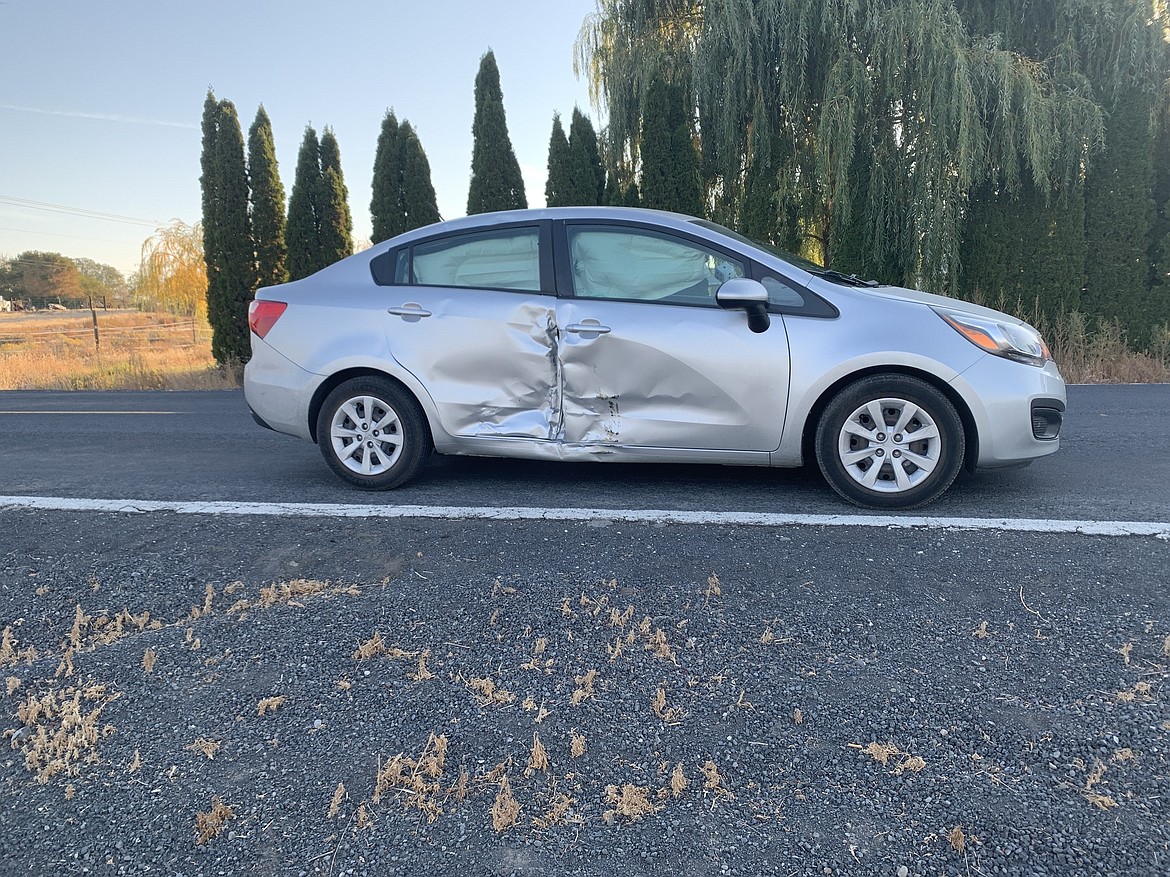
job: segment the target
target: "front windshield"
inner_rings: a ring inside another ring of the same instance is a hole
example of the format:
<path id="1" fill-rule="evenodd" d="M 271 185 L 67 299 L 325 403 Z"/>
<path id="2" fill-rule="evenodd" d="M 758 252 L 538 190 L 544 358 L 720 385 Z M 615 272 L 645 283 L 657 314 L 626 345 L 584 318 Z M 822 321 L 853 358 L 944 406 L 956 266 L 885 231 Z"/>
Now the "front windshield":
<path id="1" fill-rule="evenodd" d="M 824 267 L 801 257 L 767 243 L 754 240 L 714 222 L 701 219 L 693 219 L 692 222 L 706 229 L 725 235 L 742 243 L 748 244 L 778 257 L 789 263 L 810 273 L 821 274 L 825 271 Z"/>

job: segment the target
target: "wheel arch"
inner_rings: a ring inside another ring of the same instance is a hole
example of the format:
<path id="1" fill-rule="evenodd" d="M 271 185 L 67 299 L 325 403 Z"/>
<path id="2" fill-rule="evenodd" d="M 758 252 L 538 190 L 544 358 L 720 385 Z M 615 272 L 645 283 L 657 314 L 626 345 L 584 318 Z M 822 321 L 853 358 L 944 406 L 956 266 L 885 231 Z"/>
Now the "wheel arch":
<path id="1" fill-rule="evenodd" d="M 979 439 L 976 421 L 967 403 L 954 387 L 930 372 L 908 366 L 882 365 L 861 369 L 843 376 L 824 390 L 810 409 L 804 423 L 801 441 L 802 459 L 807 463 L 816 460 L 815 441 L 817 429 L 824 411 L 834 396 L 848 385 L 865 378 L 880 375 L 896 375 L 912 377 L 924 381 L 942 393 L 954 406 L 963 426 L 965 443 L 963 468 L 969 472 L 974 472 L 979 455 Z"/>
<path id="2" fill-rule="evenodd" d="M 308 425 L 313 442 L 318 444 L 317 423 L 321 408 L 331 392 L 343 383 L 354 378 L 369 377 L 387 380 L 397 386 L 413 400 L 417 406 L 433 442 L 433 430 L 425 407 L 412 388 L 396 377 L 382 370 L 370 367 L 359 366 L 345 369 L 332 374 L 317 387 L 312 396 L 308 410 Z"/>

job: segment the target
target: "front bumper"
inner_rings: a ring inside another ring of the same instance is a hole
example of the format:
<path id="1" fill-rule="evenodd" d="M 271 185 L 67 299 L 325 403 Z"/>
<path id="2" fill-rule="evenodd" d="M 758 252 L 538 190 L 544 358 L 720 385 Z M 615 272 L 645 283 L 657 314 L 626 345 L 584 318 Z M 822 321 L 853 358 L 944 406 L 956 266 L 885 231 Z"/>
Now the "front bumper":
<path id="1" fill-rule="evenodd" d="M 1055 363 L 1050 362 L 1040 369 L 988 354 L 952 381 L 952 385 L 966 401 L 973 417 L 978 437 L 978 453 L 976 464 L 977 468 L 997 468 L 1018 465 L 1056 452 L 1060 446 L 1060 434 L 1066 402 L 1065 384 Z"/>

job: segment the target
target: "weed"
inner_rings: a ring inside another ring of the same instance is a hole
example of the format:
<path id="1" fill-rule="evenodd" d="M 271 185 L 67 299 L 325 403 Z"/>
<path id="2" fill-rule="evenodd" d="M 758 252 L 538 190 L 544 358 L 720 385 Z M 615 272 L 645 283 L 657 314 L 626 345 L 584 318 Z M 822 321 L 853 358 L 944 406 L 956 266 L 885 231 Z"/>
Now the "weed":
<path id="1" fill-rule="evenodd" d="M 735 797 L 724 784 L 723 778 L 717 766 L 712 760 L 708 760 L 700 769 L 704 779 L 704 790 L 710 792 L 718 799 L 726 799 L 730 800 Z"/>
<path id="2" fill-rule="evenodd" d="M 603 817 L 606 823 L 612 823 L 617 816 L 621 817 L 629 824 L 636 822 L 646 816 L 655 814 L 660 808 L 651 801 L 648 787 L 625 783 L 619 788 L 614 785 L 607 786 L 605 792 L 605 801 L 614 806 L 604 812 Z"/>
<path id="3" fill-rule="evenodd" d="M 264 716 L 275 712 L 283 706 L 287 699 L 285 695 L 277 695 L 260 700 L 258 704 L 257 713 L 258 716 Z"/>
<path id="4" fill-rule="evenodd" d="M 213 797 L 211 809 L 207 813 L 201 812 L 197 813 L 195 824 L 196 840 L 197 845 L 202 845 L 208 843 L 220 833 L 228 820 L 234 817 L 233 809 L 229 806 L 224 804 L 218 795 Z"/>
<path id="5" fill-rule="evenodd" d="M 6 680 L 6 693 L 9 697 L 16 692 L 22 683 L 18 677 L 10 676 Z"/>
<path id="6" fill-rule="evenodd" d="M 682 762 L 680 761 L 675 766 L 671 775 L 670 786 L 673 797 L 678 798 L 688 786 L 688 781 L 685 775 Z"/>
<path id="7" fill-rule="evenodd" d="M 960 825 L 956 825 L 950 832 L 947 837 L 952 848 L 961 855 L 965 853 L 967 842 L 967 838 Z"/>
<path id="8" fill-rule="evenodd" d="M 418 662 L 416 672 L 409 674 L 410 678 L 415 681 L 423 681 L 433 679 L 435 675 L 427 668 L 427 661 L 430 653 L 429 649 L 424 649 L 418 656 Z"/>
<path id="9" fill-rule="evenodd" d="M 489 677 L 474 677 L 470 680 L 465 682 L 466 686 L 476 695 L 477 702 L 482 706 L 494 705 L 498 706 L 514 702 L 516 698 L 514 694 L 497 686 L 493 679 Z"/>
<path id="10" fill-rule="evenodd" d="M 763 644 L 770 644 L 776 641 L 776 638 L 773 633 L 771 627 L 767 627 L 760 637 L 759 641 Z"/>
<path id="11" fill-rule="evenodd" d="M 340 806 L 346 795 L 346 789 L 343 782 L 340 781 L 332 797 L 327 814 L 327 818 L 332 819 L 336 819 L 340 810 Z"/>
<path id="12" fill-rule="evenodd" d="M 1093 767 L 1089 773 L 1081 790 L 1081 795 L 1090 803 L 1102 810 L 1112 809 L 1119 805 L 1113 797 L 1093 791 L 1094 786 L 1102 780 L 1106 771 L 1105 763 L 1095 759 Z"/>
<path id="13" fill-rule="evenodd" d="M 539 829 L 545 830 L 566 821 L 566 816 L 571 809 L 576 800 L 564 793 L 557 793 L 551 802 L 548 810 L 543 817 L 534 817 L 532 821 L 534 826 Z"/>
<path id="14" fill-rule="evenodd" d="M 208 760 L 213 760 L 222 744 L 221 741 L 211 740 L 200 737 L 187 746 L 186 750 L 202 753 Z"/>
<path id="15" fill-rule="evenodd" d="M 654 633 L 649 635 L 646 644 L 646 649 L 651 652 L 657 657 L 671 662 L 677 665 L 677 659 L 675 654 L 669 643 L 665 634 L 661 628 L 656 628 Z"/>
<path id="16" fill-rule="evenodd" d="M 580 705 L 585 699 L 595 697 L 594 684 L 597 674 L 596 669 L 591 669 L 584 674 L 575 676 L 575 680 L 577 687 L 573 692 L 570 698 L 571 705 Z"/>
<path id="17" fill-rule="evenodd" d="M 550 767 L 550 763 L 547 752 L 540 739 L 538 734 L 534 733 L 532 747 L 525 772 L 525 776 L 530 776 L 539 771 L 548 771 Z"/>
<path id="18" fill-rule="evenodd" d="M 141 767 L 141 760 L 139 750 L 136 749 L 130 763 L 127 768 L 127 773 L 136 773 Z"/>
<path id="19" fill-rule="evenodd" d="M 988 624 L 987 620 L 983 620 L 977 628 L 973 631 L 973 635 L 978 638 L 983 639 L 989 637 Z"/>
<path id="20" fill-rule="evenodd" d="M 665 689 L 664 685 L 659 685 L 651 702 L 652 710 L 655 715 L 664 722 L 668 724 L 677 724 L 686 716 L 681 710 L 668 706 Z"/>
<path id="21" fill-rule="evenodd" d="M 713 573 L 709 576 L 705 593 L 705 598 L 709 600 L 714 597 L 716 598 L 721 597 L 721 583 L 717 574 Z"/>
<path id="22" fill-rule="evenodd" d="M 493 827 L 495 831 L 502 832 L 518 823 L 521 807 L 513 795 L 507 774 L 500 778 L 496 796 L 493 802 L 490 812 Z"/>
<path id="23" fill-rule="evenodd" d="M 80 762 L 98 762 L 96 747 L 100 739 L 114 731 L 110 726 L 99 727 L 99 719 L 105 707 L 121 695 L 107 694 L 105 685 L 94 685 L 83 688 L 69 687 L 51 690 L 39 697 L 31 693 L 18 705 L 17 716 L 23 731 L 19 739 L 13 734 L 12 746 L 24 755 L 26 768 L 43 784 L 57 774 L 78 776 Z"/>
<path id="24" fill-rule="evenodd" d="M 1117 650 L 1123 658 L 1124 664 L 1128 666 L 1130 663 L 1130 657 L 1134 644 L 1131 642 L 1127 642 Z"/>
<path id="25" fill-rule="evenodd" d="M 373 637 L 359 645 L 352 656 L 354 660 L 365 660 L 384 653 L 385 649 L 385 645 L 380 632 L 375 632 Z"/>
<path id="26" fill-rule="evenodd" d="M 153 672 L 157 659 L 157 652 L 152 648 L 147 648 L 143 655 L 142 662 L 142 666 L 145 673 L 150 674 Z"/>
<path id="27" fill-rule="evenodd" d="M 792 717 L 794 725 L 799 725 L 803 724 L 804 718 L 803 711 L 799 708 L 794 708 Z"/>
<path id="28" fill-rule="evenodd" d="M 585 735 L 578 733 L 575 729 L 571 731 L 570 744 L 570 751 L 571 757 L 576 758 L 580 757 L 586 753 L 586 740 Z"/>

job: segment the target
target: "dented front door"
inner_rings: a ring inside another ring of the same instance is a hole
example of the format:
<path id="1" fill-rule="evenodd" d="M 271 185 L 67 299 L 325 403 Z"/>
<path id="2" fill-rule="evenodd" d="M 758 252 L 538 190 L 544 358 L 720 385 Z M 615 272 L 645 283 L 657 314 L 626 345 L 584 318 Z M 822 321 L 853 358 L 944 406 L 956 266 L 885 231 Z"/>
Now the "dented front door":
<path id="1" fill-rule="evenodd" d="M 789 379 L 789 351 L 783 319 L 774 315 L 770 329 L 758 335 L 749 331 L 745 313 L 709 307 L 581 298 L 561 300 L 556 313 L 560 332 L 559 354 L 562 372 L 563 435 L 565 443 L 604 444 L 632 447 L 770 451 L 778 447 L 786 413 Z"/>

